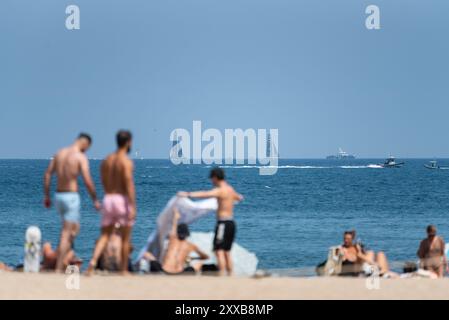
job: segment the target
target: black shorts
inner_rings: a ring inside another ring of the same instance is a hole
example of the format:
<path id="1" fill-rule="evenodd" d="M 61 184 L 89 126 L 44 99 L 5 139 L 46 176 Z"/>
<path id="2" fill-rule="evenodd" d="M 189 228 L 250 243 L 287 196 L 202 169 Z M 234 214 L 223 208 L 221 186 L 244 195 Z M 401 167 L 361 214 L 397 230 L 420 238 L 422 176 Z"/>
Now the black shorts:
<path id="1" fill-rule="evenodd" d="M 236 223 L 232 220 L 227 220 L 225 221 L 218 221 L 215 230 L 215 235 L 213 245 L 213 250 L 215 251 L 219 250 L 230 251 L 235 237 L 236 229 Z"/>

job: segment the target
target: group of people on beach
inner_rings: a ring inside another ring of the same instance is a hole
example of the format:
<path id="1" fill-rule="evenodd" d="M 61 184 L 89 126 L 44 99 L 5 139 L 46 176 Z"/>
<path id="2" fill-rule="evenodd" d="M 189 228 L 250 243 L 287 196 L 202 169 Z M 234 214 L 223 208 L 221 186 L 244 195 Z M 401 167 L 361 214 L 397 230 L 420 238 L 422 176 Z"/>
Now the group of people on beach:
<path id="1" fill-rule="evenodd" d="M 41 270 L 63 272 L 70 265 L 81 266 L 82 262 L 76 255 L 73 247 L 74 241 L 80 230 L 80 220 L 81 202 L 78 185 L 78 177 L 82 177 L 96 210 L 101 211 L 101 234 L 96 242 L 92 257 L 85 272 L 90 276 L 96 269 L 114 271 L 126 274 L 135 269 L 130 262 L 130 255 L 132 251 L 131 236 L 136 217 L 136 193 L 133 175 L 134 171 L 133 162 L 128 156 L 132 146 L 132 135 L 130 131 L 120 130 L 116 135 L 117 149 L 103 160 L 100 171 L 104 195 L 100 203 L 90 171 L 86 151 L 92 146 L 92 139 L 89 134 L 81 133 L 73 144 L 58 151 L 51 161 L 44 175 L 44 206 L 50 208 L 53 204 L 62 219 L 62 227 L 58 246 L 54 249 L 49 242 L 43 245 Z M 190 234 L 188 225 L 180 222 L 180 214 L 175 206 L 171 229 L 164 254 L 158 259 L 149 251 L 144 253 L 141 260 L 148 264 L 147 271 L 169 274 L 215 271 L 222 275 L 227 274 L 232 275 L 233 265 L 231 250 L 236 231 L 236 227 L 233 215 L 235 203 L 244 199 L 225 179 L 224 171 L 220 168 L 213 168 L 209 176 L 214 187 L 210 191 L 178 192 L 177 197 L 202 198 L 216 198 L 218 206 L 217 211 L 217 221 L 213 243 L 213 250 L 216 256 L 216 265 L 206 265 L 201 262 L 210 257 L 187 238 Z M 356 231 L 344 231 L 342 246 L 332 247 L 328 259 L 317 267 L 317 274 L 349 275 L 351 276 L 376 274 L 387 277 L 398 277 L 390 269 L 388 260 L 384 252 L 369 251 L 361 244 L 355 242 Z M 427 237 L 421 241 L 417 253 L 419 264 L 407 263 L 404 267 L 404 273 L 413 273 L 424 270 L 421 274 L 436 278 L 444 276 L 445 272 L 449 272 L 449 267 L 445 251 L 445 242 L 437 233 L 436 227 L 430 224 L 427 228 Z M 57 178 L 53 201 L 50 193 L 51 179 L 54 174 Z M 198 258 L 196 263 L 188 263 L 193 252 Z M 8 266 L 0 263 L 0 270 L 9 270 Z"/>
<path id="2" fill-rule="evenodd" d="M 343 237 L 343 244 L 336 248 L 335 256 L 339 257 L 341 262 L 338 275 L 347 276 L 356 276 L 363 274 L 370 276 L 374 274 L 386 277 L 396 277 L 399 275 L 390 270 L 388 260 L 385 253 L 381 251 L 377 253 L 367 249 L 361 244 L 355 242 L 356 233 L 355 229 L 350 231 L 345 231 Z M 430 224 L 426 229 L 427 237 L 421 241 L 417 253 L 419 260 L 419 265 L 411 262 L 405 264 L 403 268 L 404 274 L 418 274 L 418 270 L 425 270 L 418 275 L 420 275 L 432 278 L 439 278 L 444 277 L 445 272 L 449 272 L 449 267 L 445 251 L 445 243 L 442 237 L 438 236 L 436 227 Z M 332 270 L 336 270 L 335 265 Z"/>
<path id="3" fill-rule="evenodd" d="M 101 166 L 101 182 L 104 189 L 104 196 L 102 202 L 99 201 L 93 180 L 90 173 L 88 158 L 85 153 L 92 146 L 92 139 L 89 134 L 81 133 L 72 145 L 58 151 L 51 161 L 45 173 L 44 182 L 44 206 L 50 208 L 52 204 L 50 191 L 51 179 L 54 174 L 57 178 L 54 206 L 62 218 L 62 228 L 58 247 L 54 251 L 48 243 L 44 245 L 44 265 L 48 271 L 53 269 L 57 272 L 63 272 L 68 265 L 76 261 L 73 249 L 74 240 L 80 230 L 80 208 L 81 203 L 78 185 L 78 177 L 82 177 L 96 210 L 101 211 L 101 234 L 95 245 L 94 251 L 86 272 L 89 276 L 97 268 L 128 274 L 131 269 L 129 257 L 132 250 L 131 239 L 132 229 L 136 219 L 136 193 L 133 175 L 134 169 L 132 160 L 128 156 L 132 146 L 132 135 L 130 131 L 120 130 L 116 135 L 117 150 L 106 157 Z M 217 262 L 216 270 L 221 274 L 232 274 L 233 270 L 232 258 L 230 253 L 235 236 L 236 228 L 233 216 L 234 203 L 243 199 L 226 180 L 222 169 L 214 167 L 209 175 L 214 188 L 208 191 L 188 192 L 178 192 L 178 197 L 203 198 L 216 198 L 218 203 L 217 218 L 213 247 Z M 186 239 L 190 233 L 186 224 L 178 224 L 179 212 L 175 212 L 167 249 L 162 262 L 158 261 L 149 251 L 144 256 L 154 268 L 169 274 L 175 274 L 197 270 L 193 268 L 185 268 L 185 263 L 191 252 L 196 252 L 202 260 L 209 257 Z"/>

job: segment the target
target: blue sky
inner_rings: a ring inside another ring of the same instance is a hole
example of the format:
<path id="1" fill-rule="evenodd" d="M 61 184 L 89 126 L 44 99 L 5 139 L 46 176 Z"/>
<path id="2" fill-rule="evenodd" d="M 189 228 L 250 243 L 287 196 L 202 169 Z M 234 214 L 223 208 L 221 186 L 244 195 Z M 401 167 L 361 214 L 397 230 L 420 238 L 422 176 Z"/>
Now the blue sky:
<path id="1" fill-rule="evenodd" d="M 307 0 L 127 0 L 105 1 L 101 0 L 41 1 L 1 0 L 0 5 L 0 28 L 2 44 L 0 52 L 0 134 L 2 138 L 1 158 L 38 158 L 51 156 L 56 149 L 71 142 L 80 130 L 90 132 L 95 141 L 89 156 L 101 157 L 114 149 L 114 134 L 118 128 L 129 128 L 135 133 L 135 145 L 144 157 L 167 158 L 170 150 L 169 132 L 177 127 L 191 129 L 192 120 L 202 120 L 204 128 L 279 128 L 279 150 L 282 157 L 321 157 L 335 152 L 339 146 L 361 157 L 383 157 L 391 153 L 403 157 L 449 157 L 448 133 L 449 105 L 449 24 L 447 17 L 449 2 L 444 0 L 369 0 Z M 65 28 L 65 7 L 71 4 L 79 5 L 81 12 L 81 30 L 69 31 Z M 381 30 L 375 31 L 365 29 L 365 8 L 370 4 L 379 5 L 381 12 Z"/>

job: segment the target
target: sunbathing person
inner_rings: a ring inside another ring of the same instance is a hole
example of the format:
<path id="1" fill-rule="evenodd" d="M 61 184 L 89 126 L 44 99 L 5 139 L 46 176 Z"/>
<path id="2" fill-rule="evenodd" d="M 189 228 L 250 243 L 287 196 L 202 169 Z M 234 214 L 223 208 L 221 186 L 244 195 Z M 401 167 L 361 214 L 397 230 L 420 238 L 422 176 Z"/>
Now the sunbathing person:
<path id="1" fill-rule="evenodd" d="M 13 269 L 9 267 L 5 264 L 1 262 L 0 263 L 0 271 L 13 271 Z"/>
<path id="2" fill-rule="evenodd" d="M 187 239 L 190 234 L 187 224 L 178 224 L 180 216 L 179 211 L 175 209 L 174 212 L 174 216 L 172 225 L 172 229 L 169 236 L 169 240 L 166 252 L 163 259 L 162 268 L 166 274 L 179 274 L 185 272 L 197 272 L 201 270 L 202 262 L 199 261 L 186 267 L 186 265 L 190 258 L 190 254 L 194 252 L 198 254 L 200 260 L 205 260 L 209 259 L 209 256 L 203 252 L 194 244 L 188 241 Z"/>
<path id="3" fill-rule="evenodd" d="M 57 248 L 55 251 L 52 247 L 50 242 L 45 242 L 42 248 L 43 259 L 41 265 L 41 271 L 55 271 L 58 255 Z M 70 249 L 65 256 L 63 260 L 63 266 L 65 271 L 68 265 L 75 265 L 80 268 L 82 264 L 82 260 L 76 257 L 74 250 Z"/>
<path id="4" fill-rule="evenodd" d="M 111 234 L 105 248 L 100 257 L 97 264 L 96 269 L 98 270 L 114 272 L 118 272 L 121 270 L 122 262 L 122 252 L 123 244 L 122 237 L 120 231 L 120 227 L 116 226 L 114 231 Z M 128 259 L 128 272 L 132 272 L 132 268 L 130 263 L 131 259 Z M 131 244 L 130 247 L 130 255 L 133 249 Z"/>
<path id="5" fill-rule="evenodd" d="M 440 278 L 444 276 L 445 269 L 449 273 L 449 269 L 445 253 L 445 243 L 443 239 L 437 235 L 437 230 L 435 226 L 429 225 L 427 228 L 427 238 L 421 241 L 417 254 L 420 259 L 420 267 L 424 269 L 435 273 Z"/>
<path id="6" fill-rule="evenodd" d="M 355 230 L 344 232 L 344 240 L 343 244 L 340 248 L 343 258 L 341 275 L 358 275 L 363 272 L 368 275 L 376 273 L 380 276 L 387 275 L 394 275 L 389 270 L 388 261 L 386 255 L 382 252 L 375 253 L 374 251 L 365 251 L 363 247 L 358 244 L 354 244 L 354 239 L 356 234 Z M 370 270 L 366 270 L 366 267 L 371 267 Z M 375 267 L 378 270 L 374 270 Z"/>

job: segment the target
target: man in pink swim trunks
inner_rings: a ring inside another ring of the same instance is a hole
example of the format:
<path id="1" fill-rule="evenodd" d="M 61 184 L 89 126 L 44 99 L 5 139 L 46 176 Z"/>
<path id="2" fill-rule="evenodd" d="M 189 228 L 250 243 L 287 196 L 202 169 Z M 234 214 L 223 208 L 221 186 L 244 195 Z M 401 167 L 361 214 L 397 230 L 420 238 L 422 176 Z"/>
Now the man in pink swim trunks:
<path id="1" fill-rule="evenodd" d="M 116 139 L 118 147 L 117 151 L 109 155 L 103 162 L 101 168 L 101 178 L 105 193 L 102 206 L 101 235 L 95 247 L 93 255 L 86 273 L 90 274 L 94 271 L 98 260 L 105 248 L 111 235 L 118 225 L 122 237 L 122 259 L 121 272 L 125 275 L 128 271 L 128 261 L 129 257 L 131 232 L 135 219 L 136 212 L 135 197 L 135 189 L 133 177 L 133 164 L 128 155 L 131 149 L 132 139 L 132 134 L 128 131 L 122 130 L 117 133 Z"/>

